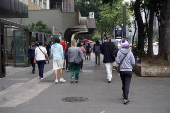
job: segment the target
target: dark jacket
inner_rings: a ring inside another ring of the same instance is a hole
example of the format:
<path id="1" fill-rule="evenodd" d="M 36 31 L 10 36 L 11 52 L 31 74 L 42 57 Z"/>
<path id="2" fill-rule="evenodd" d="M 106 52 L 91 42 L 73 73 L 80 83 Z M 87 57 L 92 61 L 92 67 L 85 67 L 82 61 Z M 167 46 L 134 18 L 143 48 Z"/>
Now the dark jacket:
<path id="1" fill-rule="evenodd" d="M 29 46 L 28 50 L 27 57 L 34 58 L 35 54 L 35 52 L 36 46 L 32 47 L 34 46 Z"/>
<path id="2" fill-rule="evenodd" d="M 104 55 L 103 63 L 111 63 L 115 61 L 115 59 L 112 55 L 112 51 L 114 47 L 115 49 L 115 44 L 112 42 L 104 42 L 102 45 L 101 53 Z"/>
<path id="3" fill-rule="evenodd" d="M 101 44 L 95 44 L 93 48 L 93 52 L 101 52 Z"/>

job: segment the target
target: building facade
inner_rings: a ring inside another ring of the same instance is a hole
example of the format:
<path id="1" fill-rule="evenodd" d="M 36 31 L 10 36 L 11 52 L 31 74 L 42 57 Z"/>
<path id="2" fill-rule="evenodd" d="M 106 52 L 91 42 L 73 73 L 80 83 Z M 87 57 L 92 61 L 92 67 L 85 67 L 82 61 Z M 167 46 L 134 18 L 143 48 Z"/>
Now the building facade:
<path id="1" fill-rule="evenodd" d="M 74 5 L 74 0 L 50 0 L 50 9 L 58 9 L 62 12 L 75 12 Z"/>
<path id="2" fill-rule="evenodd" d="M 49 9 L 49 4 L 50 0 L 28 0 L 28 10 L 40 10 Z"/>

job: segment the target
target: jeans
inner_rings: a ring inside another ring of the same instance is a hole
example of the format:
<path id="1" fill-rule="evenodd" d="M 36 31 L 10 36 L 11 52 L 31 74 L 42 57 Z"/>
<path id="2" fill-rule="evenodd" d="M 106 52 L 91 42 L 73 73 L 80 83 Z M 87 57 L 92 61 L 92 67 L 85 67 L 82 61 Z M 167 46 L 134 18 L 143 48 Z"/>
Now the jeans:
<path id="1" fill-rule="evenodd" d="M 132 76 L 132 71 L 120 71 L 120 75 L 122 82 L 122 88 L 124 99 L 128 100 L 128 96 L 129 92 L 130 84 Z"/>
<path id="2" fill-rule="evenodd" d="M 70 68 L 68 60 L 68 55 L 65 55 L 66 63 L 66 69 L 70 70 Z"/>
<path id="3" fill-rule="evenodd" d="M 74 73 L 75 75 L 75 80 L 78 80 L 79 79 L 79 75 L 81 64 L 77 64 L 73 62 L 70 62 L 70 68 L 71 78 L 73 78 L 74 77 Z"/>
<path id="4" fill-rule="evenodd" d="M 113 64 L 114 63 L 105 63 L 106 68 L 107 76 L 108 81 L 111 81 L 112 77 Z"/>
<path id="5" fill-rule="evenodd" d="M 30 61 L 33 69 L 31 70 L 34 71 L 35 71 L 35 67 L 34 58 L 30 58 Z"/>
<path id="6" fill-rule="evenodd" d="M 98 61 L 98 65 L 100 65 L 100 52 L 95 52 L 95 62 L 97 65 L 97 59 Z"/>
<path id="7" fill-rule="evenodd" d="M 42 61 L 37 61 L 39 71 L 39 75 L 42 79 L 43 77 L 44 65 L 46 61 L 47 60 L 40 60 Z"/>

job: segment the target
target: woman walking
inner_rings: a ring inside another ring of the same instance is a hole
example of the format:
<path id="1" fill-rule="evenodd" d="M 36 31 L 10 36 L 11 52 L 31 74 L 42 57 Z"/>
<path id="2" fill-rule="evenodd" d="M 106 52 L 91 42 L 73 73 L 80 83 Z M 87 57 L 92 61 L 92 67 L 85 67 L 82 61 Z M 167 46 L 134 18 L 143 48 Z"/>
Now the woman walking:
<path id="1" fill-rule="evenodd" d="M 71 46 L 68 50 L 68 59 L 70 66 L 71 81 L 72 84 L 74 80 L 74 73 L 75 75 L 75 82 L 78 83 L 79 75 L 81 64 L 81 60 L 84 60 L 84 58 L 82 50 L 81 51 L 80 47 L 75 47 L 76 45 L 76 41 L 74 38 L 71 43 L 72 48 Z"/>
<path id="2" fill-rule="evenodd" d="M 124 100 L 124 104 L 127 104 L 129 102 L 128 97 L 130 85 L 131 80 L 132 76 L 132 71 L 134 64 L 135 66 L 135 61 L 133 53 L 131 52 L 129 48 L 129 44 L 126 40 L 122 40 L 122 49 L 121 49 L 118 51 L 116 61 L 119 66 L 120 64 L 120 75 L 122 83 L 123 96 Z"/>
<path id="3" fill-rule="evenodd" d="M 88 43 L 87 48 L 87 52 L 86 50 L 87 54 L 86 55 L 87 57 L 86 57 L 88 61 L 88 57 L 89 59 L 90 61 L 91 59 L 91 55 L 92 49 L 90 43 Z"/>
<path id="4" fill-rule="evenodd" d="M 45 65 L 46 61 L 46 57 L 48 59 L 47 51 L 45 47 L 42 46 L 43 43 L 41 42 L 39 42 L 39 48 L 38 46 L 35 50 L 35 54 L 34 63 L 36 63 L 37 61 L 39 72 L 39 78 L 42 79 L 43 79 L 44 63 Z"/>
<path id="5" fill-rule="evenodd" d="M 77 47 L 80 47 L 83 53 L 84 57 L 85 57 L 86 50 L 85 49 L 81 44 L 80 41 L 77 45 Z M 83 65 L 83 59 L 81 62 L 81 70 L 79 71 L 82 71 Z"/>
<path id="6" fill-rule="evenodd" d="M 68 43 L 67 42 L 64 54 L 66 63 L 66 70 L 67 72 L 71 69 L 70 68 L 68 60 L 68 49 L 71 45 Z"/>

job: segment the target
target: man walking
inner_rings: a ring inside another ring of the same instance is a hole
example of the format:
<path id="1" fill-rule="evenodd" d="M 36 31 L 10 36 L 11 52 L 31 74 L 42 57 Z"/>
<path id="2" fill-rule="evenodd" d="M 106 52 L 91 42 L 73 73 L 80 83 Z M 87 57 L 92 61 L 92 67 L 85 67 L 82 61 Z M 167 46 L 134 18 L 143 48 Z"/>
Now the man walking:
<path id="1" fill-rule="evenodd" d="M 97 65 L 97 59 L 98 61 L 98 65 L 100 65 L 100 57 L 101 47 L 101 43 L 100 45 L 98 40 L 97 39 L 96 43 L 93 48 L 93 52 L 95 52 L 95 62 Z"/>
<path id="2" fill-rule="evenodd" d="M 35 72 L 35 65 L 34 61 L 35 51 L 36 47 L 34 42 L 33 41 L 31 46 L 29 46 L 27 56 L 27 62 L 29 57 L 30 59 L 30 61 L 33 69 L 32 70 L 33 75 Z"/>
<path id="3" fill-rule="evenodd" d="M 111 83 L 112 77 L 113 62 L 115 61 L 115 57 L 113 57 L 112 52 L 113 54 L 113 49 L 117 47 L 115 45 L 112 41 L 111 43 L 111 36 L 109 35 L 107 35 L 106 38 L 107 39 L 106 42 L 103 43 L 102 46 L 101 52 L 104 56 L 103 62 L 105 63 L 107 75 L 108 83 Z"/>
<path id="4" fill-rule="evenodd" d="M 56 83 L 58 83 L 57 74 L 57 70 L 60 70 L 60 82 L 64 83 L 65 82 L 67 81 L 65 80 L 64 80 L 62 76 L 63 76 L 63 72 L 62 68 L 63 70 L 63 65 L 64 59 L 63 48 L 61 44 L 60 46 L 60 39 L 59 38 L 55 38 L 55 43 L 52 45 L 51 50 L 51 54 L 53 58 L 53 68 L 55 75 L 56 79 L 54 83 L 58 84 Z"/>

